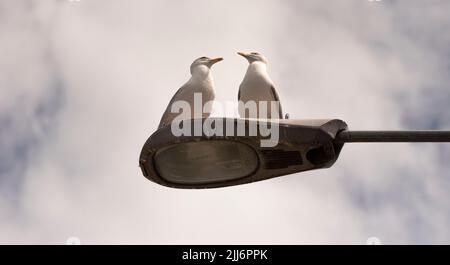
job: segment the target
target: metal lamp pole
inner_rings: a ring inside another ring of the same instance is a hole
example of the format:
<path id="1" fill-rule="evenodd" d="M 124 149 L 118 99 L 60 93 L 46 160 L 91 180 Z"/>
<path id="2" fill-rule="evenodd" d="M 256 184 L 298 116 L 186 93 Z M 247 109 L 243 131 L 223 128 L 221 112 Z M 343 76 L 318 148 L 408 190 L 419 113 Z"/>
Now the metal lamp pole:
<path id="1" fill-rule="evenodd" d="M 340 143 L 363 143 L 384 142 L 388 143 L 399 142 L 450 142 L 450 131 L 437 131 L 431 130 L 409 131 L 352 131 L 344 130 L 336 135 L 336 141 Z"/>

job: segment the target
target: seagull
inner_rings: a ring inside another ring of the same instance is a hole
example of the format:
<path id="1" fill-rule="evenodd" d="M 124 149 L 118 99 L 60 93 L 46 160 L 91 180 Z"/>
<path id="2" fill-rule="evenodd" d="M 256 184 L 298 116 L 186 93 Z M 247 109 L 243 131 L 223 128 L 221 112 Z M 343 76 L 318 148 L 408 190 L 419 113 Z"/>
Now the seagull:
<path id="1" fill-rule="evenodd" d="M 191 78 L 180 88 L 178 90 L 172 98 L 162 117 L 158 128 L 164 127 L 170 124 L 176 117 L 180 115 L 179 113 L 172 113 L 171 110 L 172 104 L 177 101 L 185 101 L 189 103 L 191 110 L 191 118 L 207 118 L 211 114 L 206 112 L 201 111 L 200 116 L 194 112 L 194 93 L 202 93 L 202 109 L 206 103 L 215 99 L 214 85 L 211 70 L 212 65 L 223 60 L 223 58 L 219 57 L 215 58 L 201 57 L 193 61 L 190 67 Z"/>
<path id="2" fill-rule="evenodd" d="M 281 104 L 279 101 L 279 97 L 275 89 L 272 81 L 267 72 L 267 67 L 268 61 L 264 56 L 256 52 L 247 53 L 239 52 L 237 53 L 248 60 L 249 64 L 247 71 L 242 82 L 239 87 L 238 100 L 243 102 L 244 104 L 250 101 L 255 101 L 257 105 L 258 116 L 256 117 L 252 113 L 246 114 L 245 108 L 240 103 L 239 108 L 239 115 L 244 118 L 268 118 L 283 119 Z M 279 105 L 279 112 L 276 117 L 272 117 L 271 112 L 271 108 L 270 101 L 278 101 Z M 267 116 L 265 117 L 259 113 L 259 101 L 267 101 Z"/>

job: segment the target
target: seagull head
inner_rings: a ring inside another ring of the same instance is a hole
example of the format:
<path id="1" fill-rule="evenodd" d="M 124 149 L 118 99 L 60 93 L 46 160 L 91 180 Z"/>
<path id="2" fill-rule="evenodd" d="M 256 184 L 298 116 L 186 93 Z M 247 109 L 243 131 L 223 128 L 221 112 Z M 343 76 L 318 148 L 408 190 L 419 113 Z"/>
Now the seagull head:
<path id="1" fill-rule="evenodd" d="M 266 64 L 268 64 L 268 61 L 266 57 L 261 54 L 256 52 L 247 53 L 241 52 L 236 53 L 242 56 L 247 59 L 249 63 L 258 62 L 262 62 Z"/>
<path id="2" fill-rule="evenodd" d="M 212 58 L 207 57 L 203 56 L 205 57 L 201 57 L 195 60 L 194 61 L 191 66 L 191 73 L 193 73 L 193 70 L 196 68 L 204 68 L 208 69 L 212 67 L 215 63 L 222 61 L 223 59 L 222 57 Z"/>

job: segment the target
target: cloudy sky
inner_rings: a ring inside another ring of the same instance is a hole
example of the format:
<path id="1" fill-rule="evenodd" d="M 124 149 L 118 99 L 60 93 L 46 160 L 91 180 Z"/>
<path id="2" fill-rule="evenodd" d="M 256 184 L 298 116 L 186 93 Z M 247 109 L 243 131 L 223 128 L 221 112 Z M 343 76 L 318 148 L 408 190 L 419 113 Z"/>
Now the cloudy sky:
<path id="1" fill-rule="evenodd" d="M 218 101 L 234 100 L 247 63 L 235 51 L 259 51 L 269 59 L 269 72 L 277 87 L 285 110 L 294 118 L 342 118 L 353 129 L 450 129 L 450 71 L 450 0 L 384 0 L 380 2 L 361 0 L 247 1 L 206 1 L 82 0 L 78 2 L 59 0 L 1 0 L 0 5 L 0 243 L 65 244 L 68 237 L 77 236 L 83 244 L 117 243 L 176 244 L 365 244 L 368 237 L 378 237 L 382 243 L 450 243 L 450 144 L 349 144 L 344 147 L 339 161 L 332 168 L 287 176 L 253 184 L 213 190 L 178 190 L 159 186 L 145 179 L 138 168 L 138 157 L 143 143 L 157 127 L 160 117 L 172 95 L 189 77 L 189 64 L 199 56 L 223 56 L 226 60 L 213 67 Z"/>

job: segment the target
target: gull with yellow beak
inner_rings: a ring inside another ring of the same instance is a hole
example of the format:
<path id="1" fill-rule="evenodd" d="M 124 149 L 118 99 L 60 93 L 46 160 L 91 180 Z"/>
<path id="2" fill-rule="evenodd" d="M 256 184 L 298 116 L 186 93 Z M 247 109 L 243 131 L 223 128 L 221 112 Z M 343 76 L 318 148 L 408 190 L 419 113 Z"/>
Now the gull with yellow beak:
<path id="1" fill-rule="evenodd" d="M 209 118 L 210 112 L 203 112 L 206 103 L 215 99 L 214 83 L 211 71 L 211 66 L 224 59 L 220 57 L 216 58 L 201 57 L 193 61 L 190 67 L 191 77 L 175 94 L 172 98 L 162 117 L 158 129 L 171 124 L 176 117 L 180 115 L 179 113 L 172 113 L 171 109 L 173 104 L 178 101 L 185 101 L 190 105 L 191 113 L 191 118 Z M 201 93 L 202 111 L 194 111 L 194 94 Z"/>
<path id="2" fill-rule="evenodd" d="M 279 119 L 283 119 L 281 104 L 279 101 L 279 97 L 275 89 L 272 81 L 267 72 L 267 68 L 268 60 L 262 55 L 256 52 L 247 53 L 239 52 L 237 53 L 245 58 L 246 58 L 249 64 L 247 71 L 242 82 L 239 87 L 238 100 L 247 105 L 248 102 L 253 101 L 256 103 L 257 113 L 253 113 L 243 106 L 243 104 L 239 104 L 239 114 L 241 118 L 258 118 Z M 267 114 L 261 113 L 260 102 L 267 104 Z M 274 101 L 278 103 L 277 109 L 271 110 L 271 102 L 275 102 Z"/>

